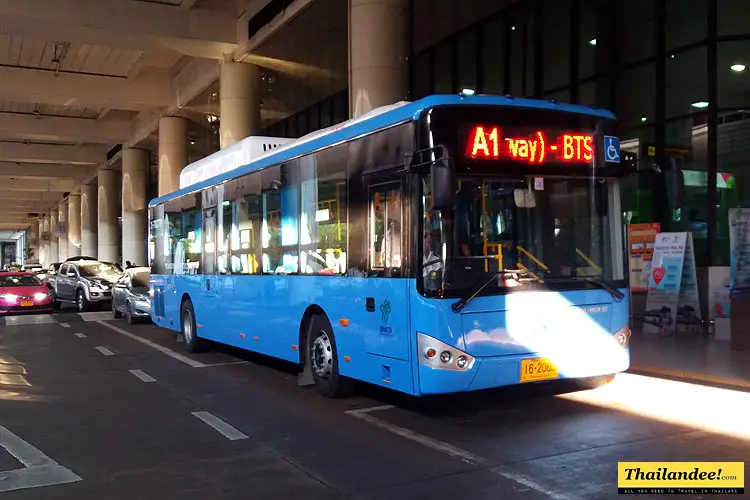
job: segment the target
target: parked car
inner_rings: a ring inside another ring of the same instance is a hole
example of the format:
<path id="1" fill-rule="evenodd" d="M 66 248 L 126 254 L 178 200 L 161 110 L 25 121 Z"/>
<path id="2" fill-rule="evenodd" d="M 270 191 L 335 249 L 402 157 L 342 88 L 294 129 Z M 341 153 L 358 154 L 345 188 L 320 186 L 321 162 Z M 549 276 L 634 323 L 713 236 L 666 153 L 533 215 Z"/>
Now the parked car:
<path id="1" fill-rule="evenodd" d="M 0 314 L 42 312 L 51 312 L 53 308 L 53 297 L 48 288 L 32 272 L 2 272 L 0 276 Z"/>
<path id="2" fill-rule="evenodd" d="M 132 324 L 140 319 L 150 318 L 150 303 L 148 295 L 149 289 L 150 269 L 147 267 L 133 267 L 125 270 L 115 284 L 112 290 L 112 312 L 114 318 L 119 318 L 124 315 L 128 322 Z"/>
<path id="3" fill-rule="evenodd" d="M 60 303 L 75 303 L 81 312 L 89 310 L 96 306 L 109 305 L 112 298 L 111 289 L 122 273 L 122 268 L 116 263 L 100 261 L 92 261 L 85 258 L 72 261 L 65 261 L 59 268 L 54 285 L 55 306 L 59 307 Z"/>

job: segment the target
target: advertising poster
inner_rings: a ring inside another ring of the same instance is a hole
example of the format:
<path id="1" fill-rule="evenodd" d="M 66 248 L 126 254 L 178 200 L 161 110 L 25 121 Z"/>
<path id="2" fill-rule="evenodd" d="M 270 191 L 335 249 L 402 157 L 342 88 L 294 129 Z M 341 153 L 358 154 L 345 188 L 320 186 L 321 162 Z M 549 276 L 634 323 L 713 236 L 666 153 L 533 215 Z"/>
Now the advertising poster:
<path id="1" fill-rule="evenodd" d="M 648 291 L 651 272 L 651 264 L 654 252 L 654 246 L 656 237 L 660 232 L 660 223 L 643 223 L 641 224 L 632 224 L 628 225 L 628 246 L 630 279 L 631 291 L 636 292 L 644 292 Z"/>
<path id="2" fill-rule="evenodd" d="M 688 233 L 681 233 L 661 233 L 656 236 L 649 279 L 644 328 L 645 333 L 659 333 L 674 332 L 679 301 L 686 250 L 688 239 Z"/>
<path id="3" fill-rule="evenodd" d="M 731 289 L 739 289 L 750 288 L 750 208 L 735 208 L 729 210 L 730 263 L 730 277 L 729 281 Z"/>
<path id="4" fill-rule="evenodd" d="M 698 284 L 694 253 L 693 238 L 692 233 L 687 233 L 682 272 L 676 316 L 682 321 L 689 321 L 701 318 Z M 690 325 L 681 324 L 679 329 L 683 331 L 701 331 L 700 324 L 696 322 Z"/>

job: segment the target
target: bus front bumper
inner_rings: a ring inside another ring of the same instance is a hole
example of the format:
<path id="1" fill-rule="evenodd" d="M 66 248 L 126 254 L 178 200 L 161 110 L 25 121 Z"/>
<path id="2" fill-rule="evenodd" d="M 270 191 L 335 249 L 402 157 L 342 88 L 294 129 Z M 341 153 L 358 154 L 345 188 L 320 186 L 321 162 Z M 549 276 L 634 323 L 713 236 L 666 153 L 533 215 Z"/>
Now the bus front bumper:
<path id="1" fill-rule="evenodd" d="M 613 346 L 605 352 L 592 352 L 581 349 L 571 352 L 543 355 L 537 354 L 479 357 L 470 357 L 470 365 L 460 369 L 453 363 L 442 363 L 440 359 L 442 343 L 438 341 L 435 347 L 436 354 L 430 358 L 424 353 L 431 348 L 420 338 L 419 365 L 419 390 L 422 395 L 441 394 L 481 390 L 513 385 L 571 379 L 578 379 L 615 374 L 626 371 L 630 366 L 629 338 L 624 343 L 618 342 L 617 334 L 612 334 Z M 451 356 L 454 360 L 463 353 L 459 349 L 451 348 Z M 429 344 L 435 344 L 434 338 Z"/>

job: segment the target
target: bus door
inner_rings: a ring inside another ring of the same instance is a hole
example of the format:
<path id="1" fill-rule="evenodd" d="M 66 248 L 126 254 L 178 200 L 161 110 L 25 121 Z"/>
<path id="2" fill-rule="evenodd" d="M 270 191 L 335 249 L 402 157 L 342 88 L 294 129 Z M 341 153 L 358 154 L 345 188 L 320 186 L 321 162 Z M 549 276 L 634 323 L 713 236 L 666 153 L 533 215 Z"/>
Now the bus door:
<path id="1" fill-rule="evenodd" d="M 216 270 L 217 262 L 217 212 L 218 204 L 216 187 L 205 189 L 202 194 L 201 217 L 202 250 L 201 255 L 201 299 L 200 312 L 196 311 L 197 322 L 203 325 L 200 335 L 216 339 L 220 330 L 221 321 L 217 314 L 218 302 L 218 291 Z"/>
<path id="2" fill-rule="evenodd" d="M 370 178 L 368 184 L 368 278 L 365 290 L 364 313 L 365 342 L 369 353 L 402 360 L 409 360 L 408 287 L 405 271 L 407 267 L 405 256 L 409 248 L 408 237 L 409 222 L 405 215 L 407 206 L 405 183 L 403 179 L 392 181 L 378 181 L 374 178 Z"/>

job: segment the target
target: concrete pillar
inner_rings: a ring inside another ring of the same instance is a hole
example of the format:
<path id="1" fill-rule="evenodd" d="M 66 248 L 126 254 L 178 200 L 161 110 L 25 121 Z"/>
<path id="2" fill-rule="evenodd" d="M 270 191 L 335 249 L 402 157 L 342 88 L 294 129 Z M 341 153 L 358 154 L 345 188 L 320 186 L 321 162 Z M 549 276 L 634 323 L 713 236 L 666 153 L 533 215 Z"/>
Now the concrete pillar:
<path id="1" fill-rule="evenodd" d="M 59 205 L 58 225 L 60 228 L 60 234 L 58 238 L 58 255 L 57 262 L 63 262 L 69 257 L 68 252 L 68 201 L 64 200 Z"/>
<path id="2" fill-rule="evenodd" d="M 98 247 L 97 256 L 100 260 L 112 262 L 117 262 L 119 258 L 118 237 L 119 196 L 117 179 L 118 175 L 118 171 L 114 170 L 103 169 L 98 171 L 98 193 L 97 197 L 98 205 Z"/>
<path id="3" fill-rule="evenodd" d="M 147 255 L 147 215 L 146 182 L 149 163 L 148 151 L 136 149 L 124 149 L 122 158 L 122 257 L 123 263 L 128 260 L 137 265 L 148 266 Z"/>
<path id="4" fill-rule="evenodd" d="M 406 98 L 408 66 L 408 0 L 349 0 L 349 72 L 350 116 L 356 117 L 378 107 L 395 103 Z"/>
<path id="5" fill-rule="evenodd" d="M 19 258 L 24 258 L 25 262 L 34 261 L 41 263 L 41 257 L 40 253 L 41 247 L 40 232 L 41 228 L 41 224 L 37 222 L 38 223 L 32 223 L 30 228 L 26 233 L 26 256 L 18 255 Z"/>
<path id="6" fill-rule="evenodd" d="M 96 184 L 83 184 L 81 187 L 81 220 L 80 224 L 81 238 L 81 255 L 91 257 L 96 257 L 98 252 L 97 230 L 98 226 L 98 213 L 97 190 L 98 188 Z"/>
<path id="7" fill-rule="evenodd" d="M 60 262 L 58 259 L 59 258 L 58 251 L 58 208 L 54 208 L 50 211 L 49 222 L 50 237 L 49 254 L 49 263 Z"/>
<path id="8" fill-rule="evenodd" d="M 159 119 L 158 172 L 158 190 L 159 196 L 166 195 L 179 189 L 179 175 L 181 171 L 187 164 L 188 157 L 187 144 L 187 120 L 183 118 L 167 116 Z"/>
<path id="9" fill-rule="evenodd" d="M 71 257 L 82 255 L 81 250 L 81 194 L 69 194 L 68 199 L 68 256 Z"/>
<path id="10" fill-rule="evenodd" d="M 45 216 L 39 220 L 40 236 L 40 249 L 39 262 L 44 266 L 49 265 L 49 242 L 48 238 L 49 228 L 49 216 Z"/>
<path id="11" fill-rule="evenodd" d="M 259 131 L 261 122 L 260 105 L 260 77 L 258 67 L 251 64 L 231 62 L 225 62 L 221 65 L 220 80 L 220 148 L 223 149 Z"/>

